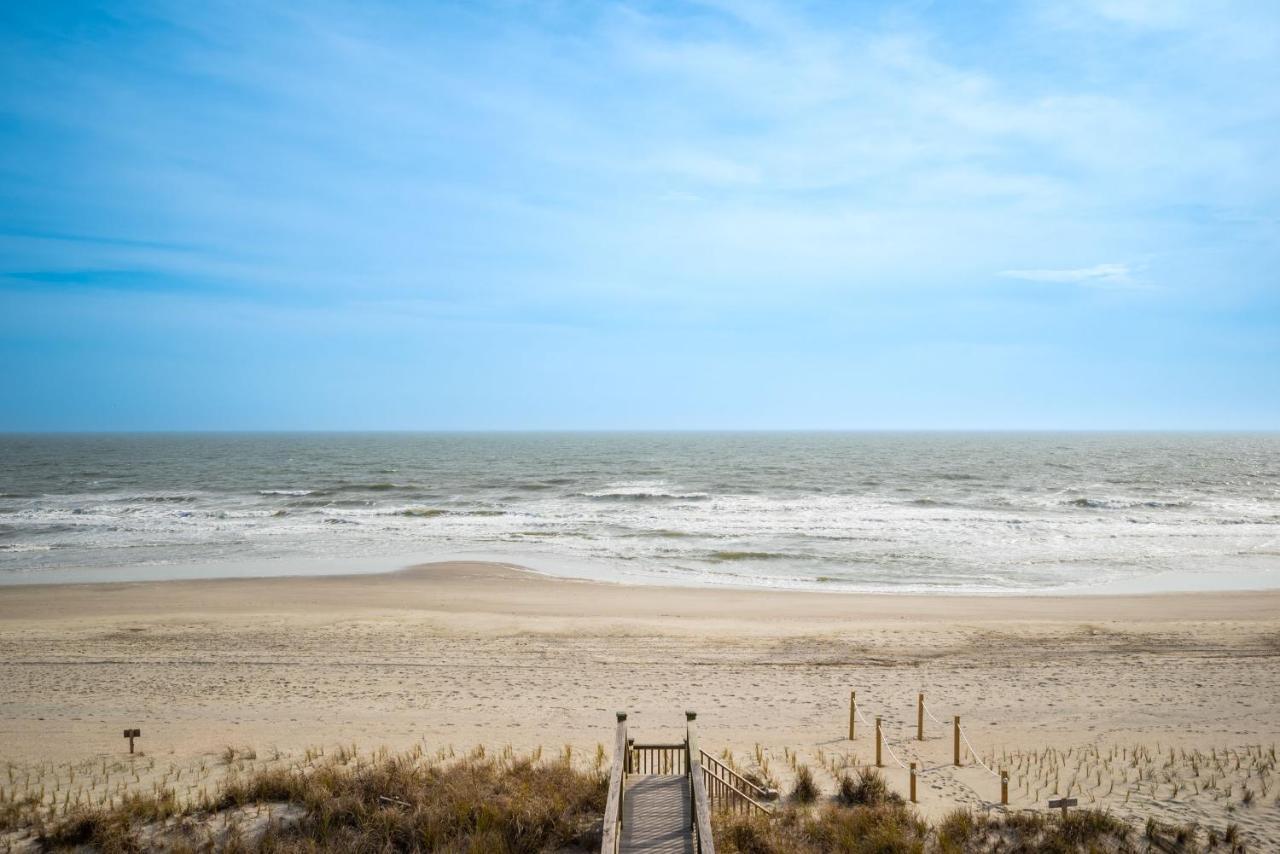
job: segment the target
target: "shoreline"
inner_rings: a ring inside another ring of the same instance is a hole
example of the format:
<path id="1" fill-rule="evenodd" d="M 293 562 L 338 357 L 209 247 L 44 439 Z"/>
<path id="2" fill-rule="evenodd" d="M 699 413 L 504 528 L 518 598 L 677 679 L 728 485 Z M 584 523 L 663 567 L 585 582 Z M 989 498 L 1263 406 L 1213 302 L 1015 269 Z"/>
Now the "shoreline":
<path id="1" fill-rule="evenodd" d="M 1169 571 L 1112 580 L 1105 583 L 1029 590 L 964 590 L 920 589 L 906 584 L 899 588 L 852 587 L 847 582 L 792 584 L 714 582 L 703 576 L 666 575 L 656 570 L 633 571 L 622 579 L 599 563 L 569 557 L 531 553 L 472 552 L 464 551 L 429 555 L 323 558 L 290 557 L 249 561 L 129 566 L 104 569 L 66 568 L 33 571 L 29 574 L 0 573 L 0 592 L 17 588 L 58 586 L 345 577 L 393 575 L 429 565 L 452 564 L 485 564 L 506 566 L 546 578 L 615 585 L 636 589 L 660 589 L 888 597 L 905 596 L 975 599 L 1100 598 L 1134 596 L 1246 594 L 1280 592 L 1280 565 L 1232 572 Z"/>
<path id="2" fill-rule="evenodd" d="M 261 604 L 264 613 L 288 613 L 292 609 L 275 597 L 263 599 L 252 593 L 308 593 L 309 609 L 322 602 L 339 609 L 453 610 L 479 604 L 500 605 L 492 596 L 504 581 L 520 583 L 524 594 L 534 594 L 543 614 L 580 614 L 576 608 L 556 608 L 553 602 L 572 589 L 591 589 L 593 604 L 606 612 L 631 617 L 654 615 L 653 606 L 659 603 L 667 614 L 676 602 L 693 615 L 710 609 L 723 613 L 727 601 L 745 614 L 765 609 L 772 613 L 783 603 L 826 618 L 866 617 L 874 612 L 882 618 L 955 619 L 967 614 L 969 619 L 990 620 L 990 611 L 1015 610 L 1027 618 L 1073 620 L 1226 618 L 1251 620 L 1280 617 L 1280 589 L 1262 589 L 1120 593 L 967 594 L 905 592 L 823 591 L 783 588 L 642 584 L 550 574 L 515 563 L 459 560 L 421 563 L 392 570 L 334 574 L 207 577 L 133 581 L 86 581 L 0 586 L 0 619 L 42 619 L 30 614 L 18 615 L 22 605 L 50 604 L 47 598 L 76 598 L 76 591 L 90 595 L 78 604 L 94 611 L 108 601 L 92 594 L 130 591 L 128 603 L 113 603 L 131 611 L 146 611 L 155 604 L 138 595 L 162 599 L 170 606 L 180 605 L 185 593 L 201 599 L 203 609 L 213 604 L 243 612 Z M 404 594 L 443 593 L 441 600 L 404 599 Z M 1138 606 L 1160 602 L 1159 614 Z M 56 611 L 45 610 L 48 619 L 56 619 Z"/>

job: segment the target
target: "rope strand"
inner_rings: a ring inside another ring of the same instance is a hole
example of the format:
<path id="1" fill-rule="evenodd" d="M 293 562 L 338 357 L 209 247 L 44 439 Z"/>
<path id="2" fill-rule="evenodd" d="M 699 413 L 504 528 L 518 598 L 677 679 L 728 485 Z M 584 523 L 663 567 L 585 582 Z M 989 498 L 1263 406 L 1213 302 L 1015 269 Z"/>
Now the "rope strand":
<path id="1" fill-rule="evenodd" d="M 971 754 L 981 767 L 983 767 L 991 776 L 999 777 L 999 774 L 986 765 L 972 745 L 963 727 L 959 727 L 959 731 L 963 740 L 968 747 Z"/>
<path id="2" fill-rule="evenodd" d="M 882 733 L 882 744 L 888 752 L 890 756 L 899 766 L 905 770 L 909 767 L 901 761 L 894 752 L 887 739 L 884 738 Z"/>

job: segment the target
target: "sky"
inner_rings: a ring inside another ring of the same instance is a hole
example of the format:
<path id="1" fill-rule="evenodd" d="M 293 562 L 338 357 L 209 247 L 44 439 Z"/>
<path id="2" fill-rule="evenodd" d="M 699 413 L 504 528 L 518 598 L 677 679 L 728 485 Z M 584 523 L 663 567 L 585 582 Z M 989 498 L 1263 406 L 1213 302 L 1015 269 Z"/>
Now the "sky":
<path id="1" fill-rule="evenodd" d="M 943 429 L 1280 429 L 1280 4 L 1166 0 L 1041 0 L 1037 2 L 517 2 L 47 2 L 0 5 L 0 430 Z"/>

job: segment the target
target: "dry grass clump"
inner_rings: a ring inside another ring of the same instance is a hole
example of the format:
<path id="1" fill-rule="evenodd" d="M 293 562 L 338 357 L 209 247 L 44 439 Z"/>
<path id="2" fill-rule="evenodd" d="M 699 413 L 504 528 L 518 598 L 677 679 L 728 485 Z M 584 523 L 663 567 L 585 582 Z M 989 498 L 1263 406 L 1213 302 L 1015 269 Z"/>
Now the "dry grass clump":
<path id="1" fill-rule="evenodd" d="M 162 822 L 183 812 L 172 790 L 164 790 L 154 794 L 142 793 L 126 793 L 110 807 L 85 807 L 73 809 L 60 819 L 47 824 L 40 821 L 37 825 L 38 835 L 44 845 L 57 849 L 89 845 L 101 852 L 127 852 L 144 850 L 134 830 L 140 826 Z"/>
<path id="2" fill-rule="evenodd" d="M 793 801 L 800 804 L 811 804 L 816 800 L 819 794 L 819 790 L 810 768 L 806 765 L 799 765 L 796 770 L 795 782 L 790 796 Z"/>
<path id="3" fill-rule="evenodd" d="M 590 847 L 603 812 L 607 783 L 602 773 L 581 771 L 564 761 L 542 763 L 520 757 L 488 758 L 477 752 L 464 759 L 435 762 L 414 754 L 393 757 L 383 754 L 364 762 L 346 753 L 318 766 L 267 769 L 229 776 L 216 793 L 186 815 L 184 826 L 211 824 L 256 805 L 293 806 L 299 817 L 285 825 L 269 821 L 251 838 L 238 838 L 231 848 L 269 852 L 424 852 L 477 851 L 518 854 Z M 170 813 L 167 798 L 137 799 L 108 808 L 78 809 L 42 831 L 40 840 L 50 850 L 87 846 L 102 852 L 129 852 L 149 849 Z"/>
<path id="4" fill-rule="evenodd" d="M 1204 848 L 1194 825 L 1168 826 L 1152 823 L 1141 837 L 1124 821 L 1100 810 L 1077 810 L 1066 815 L 1024 812 L 985 816 L 961 809 L 953 811 L 932 828 L 901 802 L 882 801 L 877 805 L 842 806 L 840 797 L 815 812 L 793 806 L 772 816 L 718 815 L 716 819 L 717 851 L 721 854 L 991 854 L 1137 854 L 1154 850 L 1174 854 L 1197 854 L 1204 851 L 1244 851 L 1236 839 L 1228 843 L 1215 833 L 1204 834 Z"/>
<path id="5" fill-rule="evenodd" d="M 902 797 L 891 790 L 883 776 L 874 769 L 859 770 L 856 779 L 846 773 L 840 779 L 836 799 L 842 806 L 877 806 L 886 804 L 899 805 L 903 803 Z"/>
<path id="6" fill-rule="evenodd" d="M 32 824 L 40 813 L 41 799 L 38 794 L 31 793 L 20 796 L 14 795 L 12 799 L 6 799 L 0 794 L 0 833 Z"/>
<path id="7" fill-rule="evenodd" d="M 1102 811 L 1088 809 L 1072 811 L 1064 818 L 1056 814 L 1032 813 L 1012 813 L 996 816 L 979 816 L 967 810 L 959 809 L 948 814 L 937 826 L 935 840 L 938 854 L 955 854 L 992 851 L 1041 852 L 1048 854 L 1077 854 L 1081 852 L 1113 852 L 1127 854 L 1147 849 L 1135 845 L 1132 828 L 1122 820 Z M 1192 851 L 1196 849 L 1172 849 Z"/>
<path id="8" fill-rule="evenodd" d="M 830 851 L 848 854 L 920 854 L 924 852 L 929 830 L 926 824 L 911 811 L 902 806 L 885 804 L 877 807 L 862 806 L 850 808 L 828 805 L 814 813 L 798 808 L 784 809 L 771 816 L 718 814 L 715 820 L 716 841 L 718 854 L 825 854 Z"/>

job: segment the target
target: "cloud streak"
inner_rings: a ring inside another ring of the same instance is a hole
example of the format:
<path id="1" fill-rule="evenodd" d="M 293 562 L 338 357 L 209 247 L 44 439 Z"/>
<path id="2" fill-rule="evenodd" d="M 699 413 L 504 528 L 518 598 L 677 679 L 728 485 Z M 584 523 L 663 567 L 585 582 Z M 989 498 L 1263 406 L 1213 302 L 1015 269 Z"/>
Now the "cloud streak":
<path id="1" fill-rule="evenodd" d="M 1083 268 L 1006 270 L 1001 272 L 1000 276 L 1036 282 L 1064 283 L 1087 287 L 1122 288 L 1142 287 L 1141 283 L 1136 280 L 1129 266 L 1121 263 L 1105 263 Z"/>

